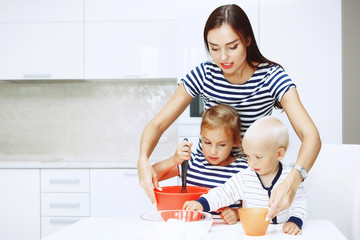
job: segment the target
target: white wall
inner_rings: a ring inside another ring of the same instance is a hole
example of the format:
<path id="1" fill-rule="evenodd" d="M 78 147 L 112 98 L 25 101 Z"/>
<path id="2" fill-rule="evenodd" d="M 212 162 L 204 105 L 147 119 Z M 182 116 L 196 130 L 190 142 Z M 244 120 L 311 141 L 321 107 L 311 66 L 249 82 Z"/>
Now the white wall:
<path id="1" fill-rule="evenodd" d="M 264 56 L 282 65 L 296 84 L 302 102 L 318 128 L 323 143 L 328 144 L 342 143 L 342 77 L 341 54 L 341 0 L 298 0 L 294 1 L 280 0 L 272 1 L 260 0 L 260 48 Z M 286 114 L 277 112 L 275 115 L 281 118 L 287 125 L 290 130 L 290 146 L 286 158 L 295 162 L 300 142 L 287 119 Z"/>

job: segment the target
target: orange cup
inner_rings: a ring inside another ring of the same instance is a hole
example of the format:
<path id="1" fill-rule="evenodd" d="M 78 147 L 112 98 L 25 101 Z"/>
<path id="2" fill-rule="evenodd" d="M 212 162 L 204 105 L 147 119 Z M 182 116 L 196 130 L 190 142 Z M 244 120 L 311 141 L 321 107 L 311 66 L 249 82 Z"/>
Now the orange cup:
<path id="1" fill-rule="evenodd" d="M 158 211 L 165 210 L 181 210 L 183 206 L 186 201 L 196 200 L 203 194 L 205 194 L 211 189 L 206 187 L 192 186 L 187 186 L 187 193 L 181 193 L 181 186 L 164 186 L 166 187 L 162 187 L 162 191 L 158 190 L 159 189 L 154 189 L 157 205 L 157 209 Z"/>
<path id="2" fill-rule="evenodd" d="M 269 209 L 265 208 L 241 208 L 238 210 L 241 223 L 246 235 L 253 236 L 262 236 L 266 233 L 269 223 L 270 220 L 266 221 L 265 220 L 266 215 Z"/>

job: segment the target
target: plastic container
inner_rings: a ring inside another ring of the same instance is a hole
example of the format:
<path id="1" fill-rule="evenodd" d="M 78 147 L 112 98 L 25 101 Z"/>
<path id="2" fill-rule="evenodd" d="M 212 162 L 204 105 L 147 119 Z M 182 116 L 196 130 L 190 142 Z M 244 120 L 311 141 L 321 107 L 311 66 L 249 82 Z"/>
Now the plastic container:
<path id="1" fill-rule="evenodd" d="M 265 208 L 241 208 L 238 210 L 241 223 L 246 235 L 253 236 L 262 236 L 266 233 L 269 223 L 270 220 L 266 221 L 265 220 L 266 215 L 269 209 Z"/>
<path id="2" fill-rule="evenodd" d="M 208 232 L 212 225 L 213 221 L 211 213 L 193 211 L 177 210 L 166 210 L 164 211 L 160 211 L 152 212 L 141 215 L 142 223 L 142 231 L 144 231 L 146 235 L 149 239 L 153 239 L 192 240 L 198 240 L 202 238 Z"/>
<path id="3" fill-rule="evenodd" d="M 185 202 L 198 199 L 202 194 L 206 194 L 210 189 L 210 188 L 195 186 L 187 186 L 187 193 L 181 193 L 181 186 L 164 186 L 161 191 L 157 189 L 154 189 L 154 191 L 157 203 L 157 210 L 161 211 L 162 210 L 181 210 Z"/>

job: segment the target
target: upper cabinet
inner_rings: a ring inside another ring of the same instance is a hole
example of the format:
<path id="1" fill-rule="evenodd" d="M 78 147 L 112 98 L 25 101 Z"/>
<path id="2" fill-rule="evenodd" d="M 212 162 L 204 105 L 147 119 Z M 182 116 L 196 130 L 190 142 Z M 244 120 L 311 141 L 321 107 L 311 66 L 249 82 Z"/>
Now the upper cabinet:
<path id="1" fill-rule="evenodd" d="M 0 22 L 17 22 L 21 23 L 26 22 L 72 22 L 76 21 L 80 22 L 83 21 L 83 0 L 1 0 L 0 15 Z"/>
<path id="2" fill-rule="evenodd" d="M 1 0 L 0 17 L 0 32 L 2 37 L 0 39 L 0 70 L 0 79 L 4 80 L 35 79 L 83 79 L 83 71 L 83 0 L 34 0 L 30 1 L 12 0 Z"/>
<path id="3" fill-rule="evenodd" d="M 85 79 L 92 79 L 143 78 L 176 78 L 176 38 L 177 34 L 176 29 L 176 21 L 132 21 L 124 22 L 120 21 L 118 22 L 90 22 L 85 24 Z"/>
<path id="4" fill-rule="evenodd" d="M 152 1 L 136 0 L 132 1 L 100 0 L 2 0 L 0 4 L 0 53 L 0 80 L 29 80 L 78 79 L 93 80 L 147 78 L 176 78 L 177 42 L 177 0 L 158 0 Z"/>
<path id="5" fill-rule="evenodd" d="M 111 0 L 85 0 L 85 21 L 123 21 L 156 20 L 177 20 L 177 0 L 154 0 L 150 1 L 138 0 L 127 1 Z"/>
<path id="6" fill-rule="evenodd" d="M 176 78 L 177 28 L 177 2 L 165 0 L 148 1 L 138 0 L 127 2 L 123 2 L 115 0 L 85 0 L 85 79 L 116 79 L 163 78 Z"/>

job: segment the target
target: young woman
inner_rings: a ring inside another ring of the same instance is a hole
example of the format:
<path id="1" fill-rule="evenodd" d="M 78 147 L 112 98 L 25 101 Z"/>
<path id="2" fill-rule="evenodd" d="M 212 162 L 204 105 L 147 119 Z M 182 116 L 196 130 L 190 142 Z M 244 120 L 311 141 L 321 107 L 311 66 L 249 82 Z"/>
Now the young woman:
<path id="1" fill-rule="evenodd" d="M 158 187 L 157 175 L 148 160 L 160 137 L 167 128 L 177 119 L 190 103 L 195 96 L 200 95 L 204 101 L 205 108 L 222 103 L 227 104 L 235 108 L 239 113 L 242 125 L 242 134 L 257 119 L 267 115 L 271 115 L 274 106 L 283 109 L 302 143 L 300 149 L 296 163 L 301 170 L 293 169 L 281 184 L 272 193 L 269 203 L 270 209 L 267 217 L 272 218 L 281 211 L 289 207 L 300 184 L 306 177 L 305 173 L 309 171 L 314 163 L 321 147 L 320 137 L 316 127 L 300 101 L 295 85 L 280 65 L 266 59 L 260 52 L 256 43 L 251 25 L 245 13 L 239 6 L 232 4 L 219 7 L 212 12 L 207 21 L 204 30 L 204 43 L 213 61 L 205 61 L 191 71 L 182 80 L 173 96 L 157 115 L 148 123 L 142 134 L 138 164 L 139 182 L 152 202 L 156 202 L 152 186 Z"/>

